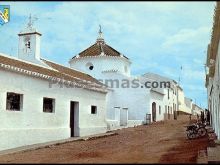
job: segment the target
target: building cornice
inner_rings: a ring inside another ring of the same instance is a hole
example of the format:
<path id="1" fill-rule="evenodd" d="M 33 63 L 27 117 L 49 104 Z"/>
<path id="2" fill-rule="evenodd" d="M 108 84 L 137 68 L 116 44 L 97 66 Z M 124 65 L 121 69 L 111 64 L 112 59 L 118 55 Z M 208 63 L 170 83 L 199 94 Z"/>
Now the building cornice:
<path id="1" fill-rule="evenodd" d="M 101 55 L 97 56 L 89 56 L 74 58 L 72 60 L 72 57 L 69 61 L 69 63 L 73 61 L 78 61 L 84 59 L 93 59 L 91 58 L 95 59 L 93 58 L 97 59 L 102 58 L 107 58 L 120 59 L 124 60 L 124 61 L 129 63 L 130 65 L 132 62 L 130 60 L 124 57 L 118 56 L 112 56 L 104 55 Z"/>
<path id="2" fill-rule="evenodd" d="M 24 33 L 19 33 L 18 36 L 30 35 L 37 34 L 41 36 L 42 36 L 42 34 L 38 32 L 22 32 Z"/>
<path id="3" fill-rule="evenodd" d="M 213 18 L 213 24 L 211 37 L 211 41 L 209 45 L 208 44 L 207 55 L 207 62 L 206 60 L 207 65 L 210 69 L 209 72 L 209 76 L 212 77 L 214 76 L 215 72 L 215 65 L 211 64 L 211 61 L 215 61 L 218 53 L 218 48 L 220 36 L 220 1 L 219 3 L 217 0 L 216 5 Z"/>
<path id="4" fill-rule="evenodd" d="M 14 72 L 27 75 L 30 76 L 43 79 L 48 80 L 59 83 L 65 83 L 63 84 L 72 86 L 89 90 L 96 91 L 104 93 L 107 93 L 108 91 L 108 89 L 107 88 L 100 85 L 96 84 L 86 81 L 89 85 L 82 84 L 72 81 L 64 80 L 60 78 L 56 77 L 50 76 L 36 72 L 31 71 L 20 68 L 14 66 L 8 65 L 1 63 L 0 64 L 0 68 Z"/>

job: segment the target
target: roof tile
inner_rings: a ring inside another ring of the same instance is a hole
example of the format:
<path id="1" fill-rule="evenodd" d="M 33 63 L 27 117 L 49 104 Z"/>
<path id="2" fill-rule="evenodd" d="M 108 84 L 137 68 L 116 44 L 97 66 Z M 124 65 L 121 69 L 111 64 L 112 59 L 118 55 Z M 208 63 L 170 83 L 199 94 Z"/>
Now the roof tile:
<path id="1" fill-rule="evenodd" d="M 110 56 L 116 56 L 120 57 L 121 55 L 122 54 L 110 46 L 105 43 L 97 42 L 96 43 L 92 45 L 83 51 L 79 53 L 79 57 L 95 56 L 99 56 L 102 52 L 103 51 L 105 55 Z M 78 56 L 74 56 L 72 59 L 76 58 Z M 125 56 L 122 57 L 126 57 L 124 58 L 129 59 Z"/>
<path id="2" fill-rule="evenodd" d="M 54 69 L 52 69 L 43 67 L 35 65 L 35 64 L 28 63 L 24 61 L 17 60 L 12 58 L 0 55 L 0 63 L 7 65 L 8 65 L 33 72 L 35 72 L 41 74 L 66 80 L 67 81 L 75 82 L 80 84 L 83 85 L 92 85 L 87 81 L 89 81 L 97 85 L 100 85 L 105 86 L 97 80 L 91 76 L 87 74 L 80 72 L 64 66 L 50 62 L 44 59 L 42 59 L 42 61 L 52 68 Z M 82 80 L 87 80 L 83 82 Z"/>

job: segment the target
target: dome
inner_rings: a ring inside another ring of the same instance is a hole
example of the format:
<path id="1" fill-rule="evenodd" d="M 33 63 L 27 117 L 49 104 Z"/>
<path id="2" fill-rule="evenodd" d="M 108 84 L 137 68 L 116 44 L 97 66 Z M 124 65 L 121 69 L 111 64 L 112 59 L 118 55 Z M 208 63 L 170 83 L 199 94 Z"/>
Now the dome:
<path id="1" fill-rule="evenodd" d="M 118 73 L 129 76 L 130 74 L 130 65 L 131 63 L 129 59 L 121 53 L 105 43 L 104 39 L 103 39 L 101 30 L 99 30 L 99 35 L 95 43 L 75 56 L 70 59 L 69 63 L 71 68 L 84 72 L 91 75 L 96 78 L 101 78 L 105 75 L 113 73 L 119 74 Z"/>
<path id="2" fill-rule="evenodd" d="M 102 33 L 101 28 L 100 26 L 99 34 L 98 39 L 97 37 L 96 43 L 92 45 L 86 49 L 81 52 L 77 55 L 73 57 L 72 58 L 72 59 L 85 57 L 102 56 L 108 56 L 121 57 L 125 58 L 129 60 L 128 58 L 113 48 L 107 44 L 105 42 L 103 36 L 102 38 Z"/>

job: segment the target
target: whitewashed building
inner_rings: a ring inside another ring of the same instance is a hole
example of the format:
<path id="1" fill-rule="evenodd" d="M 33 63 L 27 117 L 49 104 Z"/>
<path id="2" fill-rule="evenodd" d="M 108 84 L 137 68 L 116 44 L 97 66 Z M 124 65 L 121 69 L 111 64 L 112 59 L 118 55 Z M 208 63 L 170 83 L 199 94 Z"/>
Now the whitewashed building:
<path id="1" fill-rule="evenodd" d="M 193 105 L 193 102 L 191 98 L 184 97 L 186 98 L 184 98 L 185 106 L 185 112 L 189 114 L 193 114 L 192 113 L 193 106 L 192 108 Z"/>
<path id="2" fill-rule="evenodd" d="M 18 34 L 19 38 L 19 45 L 18 58 L 16 58 L 0 53 L 0 79 L 1 83 L 0 88 L 0 150 L 3 150 L 26 145 L 45 142 L 67 138 L 75 136 L 83 136 L 107 132 L 106 115 L 106 95 L 108 91 L 106 87 L 94 78 L 86 74 L 49 61 L 41 58 L 40 49 L 40 40 L 41 34 L 29 23 L 28 27 Z"/>
<path id="3" fill-rule="evenodd" d="M 152 86 L 150 92 L 150 100 L 151 98 L 150 104 L 150 108 L 152 111 L 152 117 L 155 118 L 154 116 L 158 116 L 156 120 L 177 119 L 177 107 L 178 101 L 177 88 L 178 86 L 177 82 L 169 78 L 153 73 L 147 73 L 143 75 L 142 78 L 144 78 L 144 82 L 150 81 L 152 82 Z M 154 87 L 158 86 L 159 87 L 155 88 Z"/>
<path id="4" fill-rule="evenodd" d="M 209 46 L 208 44 L 207 57 L 206 65 L 207 67 L 206 80 L 206 84 L 205 85 L 207 89 L 208 100 L 208 110 L 210 111 L 211 123 L 212 126 L 219 140 L 220 138 L 220 86 L 219 88 L 220 82 L 220 52 L 219 42 L 220 38 L 220 23 L 219 25 L 220 19 L 220 4 L 217 0 L 213 21 L 214 21 L 213 24 L 211 40 Z"/>

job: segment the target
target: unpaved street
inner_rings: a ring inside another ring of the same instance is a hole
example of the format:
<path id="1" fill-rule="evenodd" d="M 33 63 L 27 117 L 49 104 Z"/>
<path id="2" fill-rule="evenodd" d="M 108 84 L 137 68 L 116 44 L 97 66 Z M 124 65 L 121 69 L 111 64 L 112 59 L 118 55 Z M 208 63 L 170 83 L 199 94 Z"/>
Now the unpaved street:
<path id="1" fill-rule="evenodd" d="M 164 121 L 155 123 L 151 125 L 147 125 L 124 129 L 115 131 L 118 135 L 86 141 L 80 141 L 72 142 L 41 149 L 13 154 L 0 156 L 0 162 L 3 163 L 196 163 L 196 161 L 198 150 L 206 149 L 208 141 L 207 138 L 193 140 L 189 140 L 186 138 L 184 125 L 188 124 L 189 120 L 188 116 L 181 116 L 176 120 Z"/>

